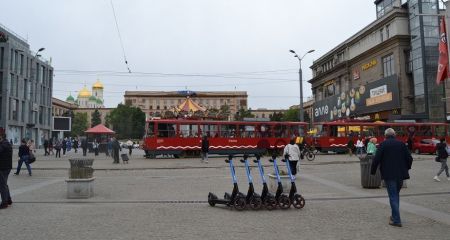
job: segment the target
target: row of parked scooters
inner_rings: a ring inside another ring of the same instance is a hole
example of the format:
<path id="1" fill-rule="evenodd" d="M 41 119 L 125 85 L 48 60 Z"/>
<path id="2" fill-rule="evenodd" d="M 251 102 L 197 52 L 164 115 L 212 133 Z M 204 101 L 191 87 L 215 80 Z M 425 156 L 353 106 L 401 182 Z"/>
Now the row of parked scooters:
<path id="1" fill-rule="evenodd" d="M 217 204 L 222 204 L 229 207 L 233 207 L 237 210 L 242 210 L 249 208 L 256 210 L 260 209 L 264 206 L 267 210 L 272 210 L 278 207 L 282 209 L 288 209 L 291 205 L 298 209 L 304 208 L 305 200 L 299 193 L 298 195 L 295 180 L 295 176 L 292 174 L 288 158 L 290 157 L 288 156 L 281 160 L 286 163 L 287 170 L 291 183 L 291 187 L 289 195 L 284 194 L 277 161 L 276 156 L 274 156 L 269 160 L 273 165 L 278 184 L 278 185 L 275 195 L 269 192 L 263 166 L 262 167 L 260 156 L 256 155 L 256 159 L 252 161 L 257 164 L 263 185 L 262 192 L 261 194 L 256 193 L 254 189 L 252 176 L 250 170 L 250 166 L 247 154 L 240 161 L 245 164 L 245 168 L 249 184 L 247 194 L 242 193 L 239 191 L 237 178 L 233 161 L 233 156 L 230 156 L 224 161 L 229 164 L 232 178 L 233 188 L 231 194 L 226 192 L 223 199 L 219 199 L 216 195 L 210 192 L 208 195 L 208 202 L 210 206 L 214 206 Z"/>

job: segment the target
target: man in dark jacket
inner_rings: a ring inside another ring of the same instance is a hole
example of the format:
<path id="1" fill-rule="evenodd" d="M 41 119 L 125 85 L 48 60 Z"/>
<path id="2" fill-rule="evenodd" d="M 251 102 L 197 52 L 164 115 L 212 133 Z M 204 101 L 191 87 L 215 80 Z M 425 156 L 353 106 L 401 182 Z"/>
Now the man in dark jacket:
<path id="1" fill-rule="evenodd" d="M 83 156 L 86 156 L 87 152 L 88 145 L 87 140 L 84 136 L 82 139 L 81 137 L 81 147 L 83 152 Z"/>
<path id="2" fill-rule="evenodd" d="M 11 145 L 6 138 L 5 134 L 4 133 L 0 133 L 0 190 L 1 200 L 0 209 L 3 209 L 9 207 L 7 206 L 12 204 L 12 202 L 7 182 L 8 178 L 8 177 L 12 168 L 12 149 Z"/>
<path id="3" fill-rule="evenodd" d="M 116 138 L 114 136 L 112 139 L 112 148 L 113 156 L 114 160 L 113 163 L 120 163 L 119 156 L 120 144 Z"/>
<path id="4" fill-rule="evenodd" d="M 203 136 L 201 143 L 201 152 L 202 162 L 207 163 L 208 163 L 209 144 L 209 141 L 207 135 Z"/>
<path id="5" fill-rule="evenodd" d="M 375 155 L 371 168 L 371 174 L 375 176 L 378 166 L 380 166 L 381 175 L 384 180 L 388 194 L 392 213 L 391 217 L 389 219 L 389 224 L 393 226 L 400 227 L 402 226 L 400 217 L 399 206 L 399 193 L 403 184 L 403 180 L 410 178 L 408 171 L 411 167 L 413 160 L 409 151 L 404 143 L 395 139 L 395 131 L 391 128 L 385 129 L 385 141 L 381 143 Z"/>

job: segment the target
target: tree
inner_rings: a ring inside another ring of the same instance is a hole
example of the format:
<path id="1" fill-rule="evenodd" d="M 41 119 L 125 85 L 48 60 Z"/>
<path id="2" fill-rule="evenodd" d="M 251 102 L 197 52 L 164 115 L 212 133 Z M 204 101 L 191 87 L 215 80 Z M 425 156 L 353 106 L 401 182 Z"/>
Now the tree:
<path id="1" fill-rule="evenodd" d="M 92 115 L 91 118 L 91 127 L 98 126 L 96 125 L 101 124 L 101 113 L 97 110 L 99 109 L 95 109 L 95 110 Z"/>
<path id="2" fill-rule="evenodd" d="M 145 113 L 139 108 L 128 105 L 119 104 L 115 109 L 111 111 L 108 118 L 109 120 L 109 124 L 113 124 L 113 129 L 117 134 L 118 138 L 123 139 L 130 138 L 137 139 L 142 137 L 144 133 L 145 127 Z"/>
<path id="3" fill-rule="evenodd" d="M 270 115 L 270 120 L 273 121 L 282 121 L 283 117 L 283 113 L 281 112 L 274 112 L 274 113 Z"/>
<path id="4" fill-rule="evenodd" d="M 299 112 L 297 108 L 289 108 L 285 113 L 282 118 L 282 121 L 290 121 L 292 122 L 299 121 Z"/>
<path id="5" fill-rule="evenodd" d="M 71 135 L 74 136 L 79 136 L 84 135 L 84 130 L 85 132 L 88 128 L 88 117 L 87 113 L 75 113 L 73 119 L 72 124 L 72 128 Z"/>
<path id="6" fill-rule="evenodd" d="M 235 118 L 237 121 L 241 121 L 245 118 L 252 118 L 256 117 L 251 113 L 251 108 L 247 109 L 247 110 L 243 108 L 242 108 L 236 113 Z"/>
<path id="7" fill-rule="evenodd" d="M 106 114 L 105 119 L 105 124 L 104 125 L 109 128 L 110 128 L 111 122 L 110 114 Z"/>

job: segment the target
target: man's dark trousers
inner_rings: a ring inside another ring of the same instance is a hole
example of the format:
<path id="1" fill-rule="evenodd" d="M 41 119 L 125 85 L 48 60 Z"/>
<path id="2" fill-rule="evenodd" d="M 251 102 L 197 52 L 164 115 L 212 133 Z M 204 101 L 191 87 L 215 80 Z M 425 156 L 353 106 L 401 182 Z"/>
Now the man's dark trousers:
<path id="1" fill-rule="evenodd" d="M 388 194 L 391 208 L 391 216 L 394 224 L 400 224 L 401 222 L 399 208 L 399 193 L 401 189 L 403 184 L 403 180 L 384 180 Z"/>
<path id="2" fill-rule="evenodd" d="M 8 202 L 11 198 L 8 185 L 7 184 L 8 177 L 10 173 L 11 170 L 10 169 L 8 170 L 0 170 L 0 192 L 2 200 L 2 204 L 4 204 Z"/>

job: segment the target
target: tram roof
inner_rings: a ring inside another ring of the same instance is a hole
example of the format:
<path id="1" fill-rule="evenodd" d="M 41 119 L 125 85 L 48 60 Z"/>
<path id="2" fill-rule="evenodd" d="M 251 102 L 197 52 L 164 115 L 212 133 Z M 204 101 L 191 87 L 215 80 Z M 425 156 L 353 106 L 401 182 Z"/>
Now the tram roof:
<path id="1" fill-rule="evenodd" d="M 303 122 L 286 122 L 264 121 L 228 121 L 206 120 L 201 120 L 179 119 L 153 119 L 151 120 L 147 120 L 147 122 L 166 123 L 174 123 L 195 124 L 247 124 L 262 125 L 266 124 L 267 125 L 283 124 L 288 125 L 306 125 L 309 123 Z"/>
<path id="2" fill-rule="evenodd" d="M 443 122 L 439 123 L 433 122 L 422 123 L 406 122 L 383 122 L 379 121 L 381 122 L 322 122 L 314 123 L 314 125 L 321 125 L 346 126 L 359 126 L 357 125 L 366 126 L 431 126 L 448 125 L 447 123 L 443 123 Z"/>

